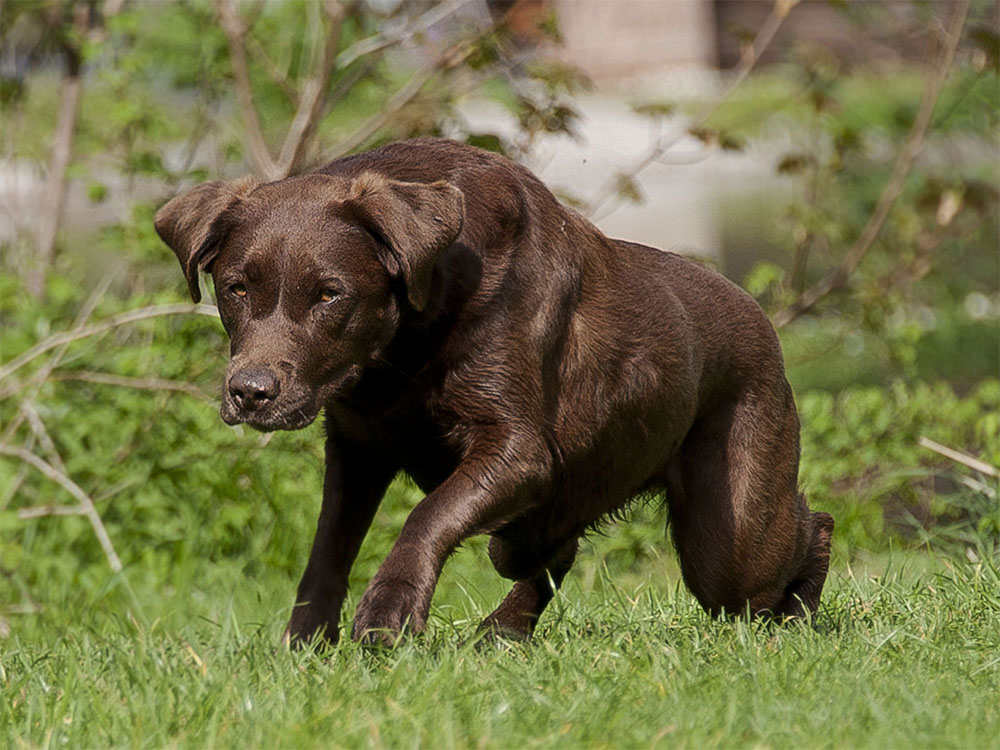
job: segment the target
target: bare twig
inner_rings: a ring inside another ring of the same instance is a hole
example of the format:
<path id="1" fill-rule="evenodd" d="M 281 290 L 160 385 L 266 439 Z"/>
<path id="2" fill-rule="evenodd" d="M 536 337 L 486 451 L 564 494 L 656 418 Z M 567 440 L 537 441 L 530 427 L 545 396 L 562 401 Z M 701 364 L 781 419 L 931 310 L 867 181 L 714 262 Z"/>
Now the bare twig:
<path id="1" fill-rule="evenodd" d="M 72 492 L 80 502 L 78 506 L 60 506 L 52 505 L 29 508 L 19 510 L 19 518 L 26 519 L 54 515 L 84 515 L 88 518 L 114 570 L 120 570 L 120 562 L 116 568 L 117 558 L 92 499 L 87 496 L 85 501 Z M 68 472 L 51 438 L 34 406 L 28 400 L 21 403 L 21 409 L 25 415 L 39 444 L 49 457 L 49 462 L 53 469 L 68 480 Z M 38 468 L 37 464 L 27 462 Z"/>
<path id="2" fill-rule="evenodd" d="M 97 323 L 50 336 L 29 349 L 0 369 L 0 380 L 2 380 L 39 356 L 55 348 L 74 341 L 94 336 L 123 325 L 143 320 L 162 316 L 194 313 L 214 317 L 218 316 L 217 307 L 203 304 L 178 303 L 146 307 L 126 312 Z"/>
<path id="3" fill-rule="evenodd" d="M 268 71 L 272 81 L 283 91 L 288 98 L 290 102 L 295 102 L 298 98 L 298 92 L 294 85 L 286 73 L 280 69 L 276 63 L 269 57 L 260 42 L 252 35 L 247 35 L 247 41 L 248 47 L 253 54 L 260 60 Z"/>
<path id="4" fill-rule="evenodd" d="M 910 171 L 921 150 L 935 107 L 950 70 L 961 35 L 971 0 L 965 0 L 957 5 L 947 31 L 945 45 L 936 67 L 925 88 L 917 115 L 898 156 L 889 179 L 873 212 L 858 238 L 840 263 L 828 272 L 815 284 L 804 292 L 786 308 L 774 316 L 774 327 L 782 327 L 809 310 L 830 293 L 843 287 L 875 242 L 892 208 L 902 191 Z"/>
<path id="5" fill-rule="evenodd" d="M 336 158 L 348 153 L 362 145 L 381 128 L 396 114 L 419 94 L 424 85 L 434 77 L 440 70 L 439 61 L 424 68 L 413 76 L 407 83 L 388 100 L 381 110 L 364 122 L 350 134 L 339 141 L 333 149 L 330 158 Z"/>
<path id="6" fill-rule="evenodd" d="M 1000 469 L 986 463 L 975 457 L 961 451 L 956 450 L 943 445 L 926 437 L 921 436 L 918 441 L 919 445 L 990 477 L 1000 478 Z"/>
<path id="7" fill-rule="evenodd" d="M 38 441 L 40 446 L 48 456 L 49 462 L 59 471 L 65 474 L 67 470 L 37 411 L 30 401 L 23 401 L 20 406 L 25 415 L 34 434 Z"/>
<path id="8" fill-rule="evenodd" d="M 56 239 L 67 190 L 67 171 L 72 153 L 73 134 L 78 116 L 82 86 L 82 58 L 78 43 L 69 38 L 62 45 L 62 54 L 65 60 L 66 69 L 61 84 L 57 124 L 51 149 L 44 194 L 46 198 L 45 209 L 38 226 L 37 247 L 33 265 L 26 281 L 26 289 L 35 296 L 41 296 L 44 290 L 45 277 L 53 259 Z M 75 37 L 82 40 L 89 24 L 90 10 L 89 5 L 78 1 L 73 8 L 73 29 Z"/>
<path id="9" fill-rule="evenodd" d="M 702 106 L 690 120 L 675 128 L 667 135 L 660 135 L 645 154 L 623 173 L 629 178 L 633 178 L 659 160 L 693 129 L 701 127 L 735 91 L 757 64 L 798 0 L 776 0 L 771 12 L 758 31 L 752 43 L 746 47 L 738 63 L 734 68 L 726 86 L 716 97 Z M 613 209 L 598 215 L 599 209 L 618 192 L 621 178 L 620 173 L 606 181 L 591 200 L 587 215 L 596 220 L 607 216 Z"/>
<path id="10" fill-rule="evenodd" d="M 201 399 L 211 401 L 211 397 L 196 385 L 186 382 L 152 377 L 148 378 L 139 378 L 123 376 L 102 372 L 69 370 L 67 371 L 56 371 L 51 374 L 50 379 L 61 381 L 71 380 L 144 390 L 173 391 L 186 393 Z"/>
<path id="11" fill-rule="evenodd" d="M 424 86 L 441 72 L 457 67 L 470 57 L 475 49 L 468 39 L 464 43 L 452 45 L 439 54 L 435 59 L 427 64 L 387 101 L 380 111 L 358 126 L 355 131 L 339 141 L 332 151 L 331 158 L 336 158 L 348 153 L 362 145 L 420 93 Z"/>
<path id="12" fill-rule="evenodd" d="M 468 4 L 470 0 L 453 0 L 452 2 L 440 3 L 417 18 L 414 22 L 404 25 L 398 30 L 385 32 L 356 42 L 338 55 L 335 60 L 335 66 L 338 70 L 348 66 L 358 59 L 375 52 L 405 41 L 424 31 L 453 14 L 462 7 Z"/>
<path id="13" fill-rule="evenodd" d="M 5 509 L 10 502 L 18 493 L 25 480 L 30 469 L 27 465 L 21 464 L 15 476 L 0 498 L 0 510 Z M 25 442 L 24 449 L 31 450 L 34 448 L 36 437 L 31 433 Z M 7 442 L 8 437 L 6 435 L 0 443 L 1 445 Z M 24 417 L 19 413 L 19 417 Z"/>
<path id="14" fill-rule="evenodd" d="M 176 192 L 179 184 L 189 171 L 197 154 L 198 149 L 208 132 L 213 119 L 211 96 L 206 94 L 204 89 L 199 89 L 199 96 L 200 102 L 194 116 L 194 122 L 178 160 L 179 166 L 176 170 L 172 170 L 168 177 L 167 182 L 172 192 Z"/>
<path id="15" fill-rule="evenodd" d="M 324 108 L 326 90 L 335 67 L 335 59 L 340 40 L 345 10 L 336 0 L 329 0 L 324 4 L 330 27 L 324 30 L 325 38 L 321 56 L 314 73 L 303 85 L 295 115 L 287 133 L 277 161 L 278 178 L 286 177 L 300 165 L 308 141 L 315 129 Z"/>
<path id="16" fill-rule="evenodd" d="M 106 274 L 88 298 L 77 315 L 74 322 L 73 331 L 78 331 L 83 328 L 115 277 L 117 273 L 112 272 Z M 28 386 L 29 391 L 24 400 L 28 401 L 32 400 L 40 387 L 53 369 L 58 365 L 65 353 L 68 343 L 56 348 L 46 364 L 33 377 Z M 16 416 L 7 426 L 0 437 L 0 443 L 7 443 L 11 436 L 17 431 L 26 415 L 24 411 L 19 410 Z M 20 390 L 23 386 L 18 387 L 0 392 L 0 397 L 5 397 L 16 390 Z"/>
<path id="17" fill-rule="evenodd" d="M 216 0 L 215 4 L 221 27 L 226 37 L 229 48 L 238 104 L 242 114 L 250 154 L 260 173 L 267 179 L 273 179 L 277 172 L 277 165 L 272 157 L 264 137 L 258 113 L 254 104 L 245 46 L 248 29 L 245 23 L 241 18 L 235 0 Z"/>
<path id="18" fill-rule="evenodd" d="M 86 515 L 86 509 L 79 505 L 72 506 L 54 505 L 46 505 L 44 506 L 36 506 L 24 508 L 18 510 L 18 518 L 24 520 L 28 520 L 36 518 L 52 516 L 63 516 Z"/>
<path id="19" fill-rule="evenodd" d="M 30 465 L 54 482 L 62 487 L 79 502 L 90 522 L 113 571 L 119 573 L 122 569 L 122 565 L 100 517 L 87 493 L 63 473 L 31 452 L 20 447 L 0 445 L 0 454 L 14 457 Z"/>
<path id="20" fill-rule="evenodd" d="M 969 488 L 986 495 L 992 499 L 997 499 L 997 490 L 977 480 L 967 476 L 961 476 L 957 478 L 960 483 Z"/>
<path id="21" fill-rule="evenodd" d="M 372 71 L 381 58 L 382 52 L 370 55 L 364 62 L 352 68 L 340 77 L 327 98 L 327 102 L 336 102 L 343 98 L 355 85 Z"/>

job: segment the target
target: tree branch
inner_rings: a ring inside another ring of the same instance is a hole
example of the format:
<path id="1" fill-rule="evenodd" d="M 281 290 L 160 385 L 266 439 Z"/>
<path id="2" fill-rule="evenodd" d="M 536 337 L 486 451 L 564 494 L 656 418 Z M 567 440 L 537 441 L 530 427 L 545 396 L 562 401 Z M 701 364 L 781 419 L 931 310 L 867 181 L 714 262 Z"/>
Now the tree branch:
<path id="1" fill-rule="evenodd" d="M 456 12 L 460 8 L 467 4 L 469 0 L 452 0 L 452 2 L 438 4 L 423 14 L 411 24 L 403 24 L 400 29 L 394 32 L 384 32 L 356 42 L 337 56 L 335 62 L 336 69 L 342 69 L 348 66 L 358 59 L 372 53 L 409 39 Z"/>
<path id="2" fill-rule="evenodd" d="M 169 391 L 182 392 L 210 402 L 212 398 L 196 385 L 186 382 L 152 377 L 148 378 L 139 378 L 123 376 L 104 372 L 67 370 L 52 372 L 51 380 L 64 381 L 80 381 L 113 386 L 144 390 Z"/>
<path id="3" fill-rule="evenodd" d="M 66 68 L 61 84 L 57 125 L 51 150 L 44 193 L 46 198 L 44 211 L 38 226 L 37 241 L 37 253 L 26 282 L 27 291 L 38 298 L 44 292 L 45 278 L 54 256 L 56 238 L 65 201 L 68 184 L 67 171 L 72 154 L 73 136 L 79 111 L 82 83 L 82 59 L 78 43 L 66 37 L 61 46 Z M 73 32 L 81 40 L 89 26 L 90 8 L 86 3 L 78 2 L 73 7 Z"/>
<path id="4" fill-rule="evenodd" d="M 228 43 L 237 97 L 237 101 L 243 117 L 249 151 L 258 171 L 267 180 L 277 179 L 278 168 L 272 157 L 264 137 L 258 114 L 253 101 L 252 89 L 246 55 L 246 39 L 248 28 L 240 16 L 235 0 L 216 0 L 215 5 L 220 24 Z"/>
<path id="5" fill-rule="evenodd" d="M 28 507 L 29 508 L 22 508 L 18 510 L 18 517 L 23 520 L 28 520 L 41 517 L 54 516 L 86 515 L 86 510 L 80 506 L 69 506 L 53 505 L 49 505 Z"/>
<path id="6" fill-rule="evenodd" d="M 995 478 L 1000 478 L 1000 469 L 988 464 L 969 454 L 945 446 L 922 435 L 918 441 L 919 445 L 932 451 L 964 465 L 982 474 Z"/>
<path id="7" fill-rule="evenodd" d="M 298 97 L 298 92 L 286 73 L 280 69 L 276 63 L 269 57 L 261 44 L 252 34 L 247 34 L 247 43 L 250 50 L 260 61 L 268 71 L 272 81 L 279 86 L 288 98 L 290 102 L 294 102 Z"/>
<path id="8" fill-rule="evenodd" d="M 907 178 L 920 152 L 937 102 L 949 73 L 961 35 L 971 0 L 963 0 L 955 9 L 937 66 L 924 91 L 918 112 L 910 131 L 900 151 L 889 179 L 872 214 L 856 241 L 839 264 L 828 272 L 815 284 L 800 295 L 794 302 L 773 317 L 776 329 L 788 324 L 813 307 L 828 294 L 845 286 L 851 274 L 855 271 L 875 242 L 904 186 Z"/>
<path id="9" fill-rule="evenodd" d="M 348 153 L 362 145 L 390 120 L 396 114 L 419 94 L 423 87 L 432 79 L 441 72 L 461 65 L 473 52 L 472 47 L 463 44 L 450 47 L 443 52 L 433 61 L 426 65 L 389 99 L 380 111 L 361 124 L 354 132 L 339 141 L 332 151 L 331 158 L 336 158 Z"/>
<path id="10" fill-rule="evenodd" d="M 410 38 L 450 15 L 466 4 L 469 0 L 455 0 L 437 5 L 410 23 L 404 23 L 398 30 L 379 34 L 356 43 L 338 55 L 342 27 L 347 11 L 339 0 L 324 0 L 323 7 L 330 26 L 319 32 L 323 37 L 322 51 L 314 65 L 312 75 L 305 80 L 298 92 L 296 110 L 276 159 L 268 146 L 254 101 L 247 56 L 248 44 L 252 44 L 257 55 L 262 56 L 274 75 L 273 64 L 249 33 L 249 25 L 241 17 L 235 0 L 215 0 L 218 20 L 228 42 L 238 105 L 244 121 L 248 151 L 257 171 L 267 180 L 282 179 L 300 168 L 311 138 L 331 99 L 327 90 L 334 72 L 350 65 L 358 59 Z M 347 140 L 355 146 L 365 140 L 387 119 L 380 113 L 371 120 L 379 122 L 373 131 L 362 126 L 357 135 Z M 288 94 L 295 96 L 294 88 L 284 76 L 277 79 Z M 397 101 L 393 114 L 406 103 Z M 420 90 L 411 91 L 407 86 L 410 100 Z M 342 96 L 343 87 L 337 87 Z"/>
<path id="11" fill-rule="evenodd" d="M 299 99 L 298 107 L 281 149 L 277 164 L 279 178 L 286 177 L 300 166 L 308 141 L 315 129 L 324 108 L 326 91 L 334 69 L 336 54 L 340 42 L 345 10 L 337 0 L 328 0 L 324 5 L 330 26 L 326 31 L 321 57 L 313 75 L 305 81 Z"/>
<path id="12" fill-rule="evenodd" d="M 381 110 L 364 122 L 350 134 L 339 141 L 333 149 L 330 158 L 336 158 L 344 155 L 361 146 L 381 128 L 385 123 L 418 95 L 423 86 L 439 72 L 438 62 L 424 68 L 413 76 L 407 83 L 388 100 Z"/>
<path id="13" fill-rule="evenodd" d="M 59 471 L 66 474 L 67 470 L 62 460 L 37 411 L 29 400 L 21 402 L 21 409 L 28 421 L 31 428 L 41 447 L 48 455 L 50 463 Z"/>

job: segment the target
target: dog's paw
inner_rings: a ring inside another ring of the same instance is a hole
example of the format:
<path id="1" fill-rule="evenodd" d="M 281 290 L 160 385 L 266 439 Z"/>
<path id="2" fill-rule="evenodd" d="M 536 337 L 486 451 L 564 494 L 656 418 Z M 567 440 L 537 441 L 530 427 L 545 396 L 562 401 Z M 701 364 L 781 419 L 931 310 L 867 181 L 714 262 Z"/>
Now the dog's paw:
<path id="1" fill-rule="evenodd" d="M 422 632 L 426 622 L 426 607 L 416 589 L 410 582 L 399 580 L 390 580 L 380 581 L 376 579 L 371 584 L 359 603 L 353 623 L 352 638 L 363 643 L 393 647 L 397 644 L 404 632 Z"/>

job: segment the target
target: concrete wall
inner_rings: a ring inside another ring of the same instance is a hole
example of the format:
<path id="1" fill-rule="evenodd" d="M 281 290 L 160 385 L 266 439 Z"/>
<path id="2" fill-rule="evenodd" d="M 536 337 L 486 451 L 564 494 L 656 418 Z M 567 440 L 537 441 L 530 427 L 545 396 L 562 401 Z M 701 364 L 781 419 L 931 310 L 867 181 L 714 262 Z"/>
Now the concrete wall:
<path id="1" fill-rule="evenodd" d="M 701 67 L 714 66 L 716 62 L 714 21 L 712 3 L 708 0 L 555 0 L 555 5 L 565 43 L 564 53 L 567 60 L 595 79 L 629 76 L 653 69 L 670 66 Z"/>

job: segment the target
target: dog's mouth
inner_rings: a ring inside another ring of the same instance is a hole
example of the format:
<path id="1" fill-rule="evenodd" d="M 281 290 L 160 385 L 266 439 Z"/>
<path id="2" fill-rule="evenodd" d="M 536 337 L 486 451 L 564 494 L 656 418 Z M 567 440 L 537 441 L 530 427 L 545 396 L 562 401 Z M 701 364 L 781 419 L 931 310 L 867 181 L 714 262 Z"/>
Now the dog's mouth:
<path id="1" fill-rule="evenodd" d="M 231 394 L 231 390 L 223 395 L 220 411 L 220 416 L 225 423 L 230 425 L 245 424 L 259 431 L 268 432 L 281 430 L 290 431 L 302 429 L 310 425 L 316 419 L 323 404 L 344 394 L 360 379 L 361 367 L 351 366 L 332 382 L 325 385 L 316 392 L 303 390 L 266 404 L 256 404 L 252 409 L 238 404 Z"/>
<path id="2" fill-rule="evenodd" d="M 300 403 L 288 405 L 278 404 L 268 408 L 252 411 L 241 409 L 229 398 L 224 398 L 220 408 L 220 416 L 225 423 L 231 425 L 244 424 L 263 432 L 282 430 L 292 431 L 302 429 L 310 425 L 317 418 L 319 410 L 314 403 L 304 400 Z"/>

